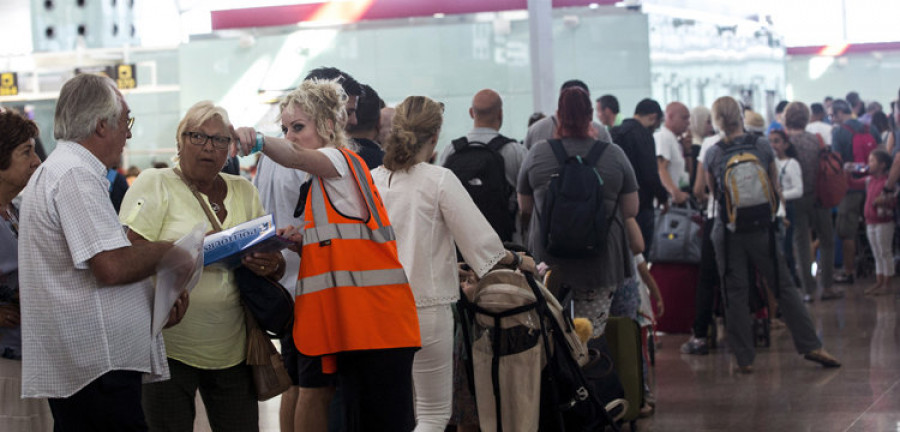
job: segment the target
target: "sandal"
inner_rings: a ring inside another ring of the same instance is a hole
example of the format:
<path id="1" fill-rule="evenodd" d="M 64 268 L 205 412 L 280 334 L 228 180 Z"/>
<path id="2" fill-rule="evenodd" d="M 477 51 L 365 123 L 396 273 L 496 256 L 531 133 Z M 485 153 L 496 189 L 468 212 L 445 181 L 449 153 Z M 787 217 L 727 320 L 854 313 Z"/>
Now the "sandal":
<path id="1" fill-rule="evenodd" d="M 805 354 L 804 357 L 807 360 L 821 364 L 824 368 L 834 368 L 841 367 L 841 363 L 835 358 L 824 350 L 820 348 Z"/>

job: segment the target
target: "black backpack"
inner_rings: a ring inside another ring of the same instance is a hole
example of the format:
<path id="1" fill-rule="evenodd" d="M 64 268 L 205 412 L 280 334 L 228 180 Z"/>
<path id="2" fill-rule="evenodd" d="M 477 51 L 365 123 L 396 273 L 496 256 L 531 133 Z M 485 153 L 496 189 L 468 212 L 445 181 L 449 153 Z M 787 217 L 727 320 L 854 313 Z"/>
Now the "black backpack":
<path id="1" fill-rule="evenodd" d="M 541 235 L 545 251 L 552 256 L 562 258 L 580 258 L 598 255 L 604 248 L 612 216 L 608 219 L 604 205 L 604 182 L 596 168 L 596 163 L 610 144 L 605 142 L 596 141 L 586 157 L 567 155 L 561 140 L 548 140 L 560 167 L 558 173 L 551 177 L 541 216 Z"/>
<path id="2" fill-rule="evenodd" d="M 452 171 L 459 179 L 481 212 L 503 241 L 511 241 L 515 226 L 515 217 L 516 209 L 511 207 L 510 203 L 514 188 L 506 181 L 504 159 L 498 152 L 506 145 L 516 141 L 502 135 L 498 135 L 485 145 L 472 145 L 465 136 L 452 141 L 455 152 L 446 159 L 444 166 Z"/>

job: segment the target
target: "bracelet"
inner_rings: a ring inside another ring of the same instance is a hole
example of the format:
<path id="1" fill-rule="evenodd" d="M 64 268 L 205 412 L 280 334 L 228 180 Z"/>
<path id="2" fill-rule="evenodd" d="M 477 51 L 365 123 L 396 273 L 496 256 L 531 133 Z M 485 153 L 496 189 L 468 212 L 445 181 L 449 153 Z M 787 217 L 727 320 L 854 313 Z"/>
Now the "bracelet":
<path id="1" fill-rule="evenodd" d="M 256 132 L 256 139 L 254 147 L 251 148 L 248 155 L 262 151 L 265 144 L 265 136 L 260 132 Z"/>
<path id="2" fill-rule="evenodd" d="M 510 251 L 512 253 L 513 257 L 513 261 L 510 265 L 514 268 L 518 268 L 522 261 L 522 257 L 518 254 L 514 252 Z"/>

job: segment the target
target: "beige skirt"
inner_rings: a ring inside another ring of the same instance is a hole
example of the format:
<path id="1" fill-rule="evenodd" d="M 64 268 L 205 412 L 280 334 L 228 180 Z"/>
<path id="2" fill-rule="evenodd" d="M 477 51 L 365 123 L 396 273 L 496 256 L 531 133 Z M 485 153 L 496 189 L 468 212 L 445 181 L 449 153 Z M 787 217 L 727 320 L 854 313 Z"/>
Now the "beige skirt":
<path id="1" fill-rule="evenodd" d="M 7 432 L 40 432 L 53 430 L 53 418 L 48 403 L 46 399 L 21 399 L 21 361 L 0 358 L 0 431 Z"/>

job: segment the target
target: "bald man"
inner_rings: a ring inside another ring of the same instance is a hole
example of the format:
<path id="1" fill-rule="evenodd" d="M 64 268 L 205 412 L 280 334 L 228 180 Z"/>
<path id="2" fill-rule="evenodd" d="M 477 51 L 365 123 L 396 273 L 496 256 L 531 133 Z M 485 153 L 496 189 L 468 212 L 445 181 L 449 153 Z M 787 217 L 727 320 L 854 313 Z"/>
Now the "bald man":
<path id="1" fill-rule="evenodd" d="M 679 102 L 673 102 L 666 106 L 665 115 L 665 123 L 654 135 L 656 147 L 657 161 L 660 180 L 671 196 L 674 203 L 679 204 L 683 203 L 689 198 L 689 194 L 683 191 L 689 186 L 689 175 L 685 166 L 684 148 L 683 141 L 690 143 L 691 139 L 687 132 L 689 127 L 690 113 L 687 107 Z"/>
<path id="2" fill-rule="evenodd" d="M 509 200 L 511 216 L 515 218 L 516 198 L 514 191 L 520 168 L 526 152 L 525 148 L 515 140 L 504 136 L 499 133 L 503 120 L 502 97 L 492 89 L 483 89 L 476 93 L 473 98 L 469 113 L 474 122 L 474 127 L 466 136 L 455 140 L 451 145 L 446 146 L 439 160 L 439 165 L 446 166 L 451 156 L 468 146 L 487 146 L 493 141 L 498 148 L 497 152 L 503 160 L 504 176 L 511 187 Z M 488 216 L 490 212 L 480 207 L 503 241 L 512 241 L 511 233 L 507 228 L 498 228 L 498 223 Z"/>

